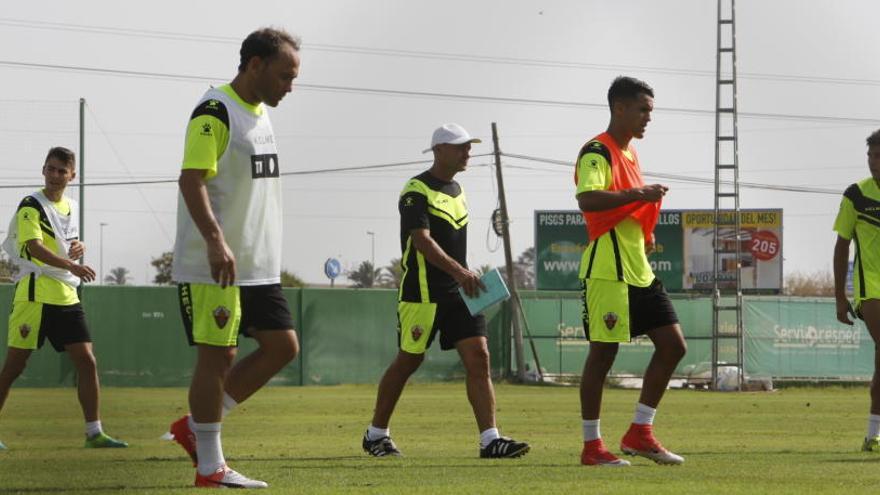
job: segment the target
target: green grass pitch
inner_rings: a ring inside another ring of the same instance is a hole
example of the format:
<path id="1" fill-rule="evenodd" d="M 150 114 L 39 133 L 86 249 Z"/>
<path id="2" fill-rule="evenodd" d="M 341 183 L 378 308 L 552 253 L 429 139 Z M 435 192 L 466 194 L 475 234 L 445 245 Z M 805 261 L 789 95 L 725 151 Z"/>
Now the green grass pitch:
<path id="1" fill-rule="evenodd" d="M 687 458 L 683 466 L 659 466 L 638 457 L 628 469 L 588 468 L 579 465 L 581 434 L 577 388 L 497 385 L 498 423 L 502 433 L 532 443 L 531 453 L 520 459 L 484 460 L 478 457 L 478 436 L 462 383 L 410 385 L 405 391 L 391 425 L 393 438 L 407 457 L 396 459 L 374 459 L 361 452 L 360 440 L 372 412 L 376 386 L 276 387 L 265 389 L 231 413 L 224 425 L 223 442 L 229 465 L 247 475 L 268 481 L 271 493 L 335 494 L 339 493 L 432 494 L 509 493 L 523 494 L 628 493 L 643 495 L 699 493 L 748 494 L 878 493 L 880 489 L 880 455 L 859 452 L 868 406 L 867 387 L 786 389 L 772 393 L 715 393 L 675 390 L 668 392 L 658 414 L 654 431 L 666 446 Z M 0 418 L 0 438 L 10 449 L 0 452 L 0 493 L 191 493 L 194 470 L 178 445 L 159 439 L 171 422 L 185 412 L 185 389 L 108 388 L 103 390 L 103 421 L 107 432 L 131 443 L 125 450 L 83 450 L 82 421 L 73 388 L 53 389 L 13 389 Z M 631 419 L 638 391 L 606 390 L 602 424 L 603 435 L 613 452 Z"/>

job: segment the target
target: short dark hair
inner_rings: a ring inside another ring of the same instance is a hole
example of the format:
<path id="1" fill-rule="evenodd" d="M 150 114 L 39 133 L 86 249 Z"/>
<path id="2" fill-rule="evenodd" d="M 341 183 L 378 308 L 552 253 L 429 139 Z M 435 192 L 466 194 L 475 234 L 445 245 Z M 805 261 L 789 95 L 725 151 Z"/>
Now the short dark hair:
<path id="1" fill-rule="evenodd" d="M 618 76 L 612 83 L 608 91 L 608 103 L 610 108 L 615 100 L 628 99 L 633 99 L 637 98 L 639 94 L 645 94 L 653 98 L 654 94 L 653 90 L 646 82 L 627 76 Z"/>
<path id="2" fill-rule="evenodd" d="M 255 57 L 266 58 L 270 58 L 276 55 L 279 51 L 282 43 L 288 43 L 295 51 L 299 51 L 301 43 L 299 37 L 294 36 L 281 29 L 266 27 L 257 30 L 248 35 L 242 43 L 240 50 L 240 64 L 238 68 L 239 72 L 243 72 L 251 58 Z"/>
<path id="3" fill-rule="evenodd" d="M 76 160 L 75 157 L 75 153 L 71 150 L 67 148 L 58 146 L 60 147 L 52 147 L 49 151 L 43 164 L 48 163 L 49 159 L 54 158 L 61 161 L 67 165 L 71 168 L 74 168 Z"/>
<path id="4" fill-rule="evenodd" d="M 868 146 L 875 146 L 880 145 L 880 129 L 879 129 L 875 131 L 869 136 L 868 137 L 866 141 Z"/>

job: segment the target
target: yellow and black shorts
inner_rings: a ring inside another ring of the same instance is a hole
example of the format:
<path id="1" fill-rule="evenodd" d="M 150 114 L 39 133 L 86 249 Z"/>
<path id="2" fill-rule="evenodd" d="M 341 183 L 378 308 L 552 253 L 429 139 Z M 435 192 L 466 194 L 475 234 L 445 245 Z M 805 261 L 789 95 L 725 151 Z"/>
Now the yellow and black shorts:
<path id="1" fill-rule="evenodd" d="M 657 278 L 647 287 L 636 287 L 621 281 L 594 279 L 582 280 L 583 294 L 583 323 L 587 340 L 599 342 L 627 342 L 633 337 L 643 335 L 654 329 L 678 323 L 678 317 L 661 281 Z"/>
<path id="2" fill-rule="evenodd" d="M 92 341 L 88 329 L 81 303 L 63 306 L 29 301 L 18 301 L 13 303 L 13 308 L 8 321 L 8 347 L 30 350 L 41 348 L 47 338 L 57 352 L 64 352 L 66 345 Z"/>
<path id="3" fill-rule="evenodd" d="M 398 305 L 398 326 L 399 346 L 400 350 L 412 354 L 424 354 L 433 341 L 438 331 L 440 332 L 440 342 L 442 351 L 453 349 L 458 341 L 472 337 L 488 335 L 485 318 L 481 313 L 476 316 L 471 315 L 464 302 L 459 295 L 455 294 L 450 300 L 433 303 L 410 302 L 400 301 Z"/>
<path id="4" fill-rule="evenodd" d="M 212 284 L 182 283 L 177 286 L 184 326 L 190 345 L 202 344 L 215 346 L 232 347 L 237 345 L 239 333 L 252 338 L 252 331 L 279 330 L 293 330 L 292 317 L 286 300 L 279 284 L 252 286 L 230 286 L 225 288 Z"/>

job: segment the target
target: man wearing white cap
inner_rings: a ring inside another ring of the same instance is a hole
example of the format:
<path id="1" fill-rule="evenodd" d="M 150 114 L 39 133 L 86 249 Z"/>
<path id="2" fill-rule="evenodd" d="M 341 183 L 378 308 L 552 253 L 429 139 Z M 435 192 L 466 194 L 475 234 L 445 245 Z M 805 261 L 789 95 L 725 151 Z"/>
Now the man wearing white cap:
<path id="1" fill-rule="evenodd" d="M 430 147 L 423 152 L 433 151 L 434 161 L 431 168 L 407 181 L 398 201 L 401 220 L 402 275 L 399 292 L 398 314 L 399 352 L 380 381 L 373 419 L 363 438 L 362 447 L 369 454 L 377 457 L 402 455 L 391 439 L 388 425 L 395 406 L 409 377 L 417 370 L 424 359 L 425 353 L 439 331 L 441 350 L 458 350 L 466 372 L 467 395 L 472 407 L 480 433 L 480 458 L 510 458 L 522 456 L 530 449 L 529 444 L 501 437 L 495 423 L 495 398 L 490 373 L 486 325 L 483 315 L 471 316 L 458 291 L 459 286 L 471 297 L 484 288 L 477 274 L 469 270 L 466 263 L 468 211 L 464 191 L 453 179 L 456 174 L 466 169 L 471 143 L 481 143 L 458 124 L 445 124 L 434 131 Z"/>

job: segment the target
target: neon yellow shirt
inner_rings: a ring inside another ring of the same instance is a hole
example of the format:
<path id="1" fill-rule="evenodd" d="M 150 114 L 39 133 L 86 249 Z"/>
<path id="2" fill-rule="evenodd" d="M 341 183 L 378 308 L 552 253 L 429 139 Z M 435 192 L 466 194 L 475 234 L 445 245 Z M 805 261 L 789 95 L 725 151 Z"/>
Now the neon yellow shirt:
<path id="1" fill-rule="evenodd" d="M 612 230 L 590 243 L 583 253 L 579 274 L 579 278 L 618 280 L 618 263 L 625 283 L 639 287 L 647 287 L 652 283 L 655 277 L 645 253 L 645 241 L 641 226 L 635 219 L 627 218 L 615 226 Z M 598 153 L 588 152 L 582 156 L 578 163 L 578 182 L 576 188 L 576 196 L 585 192 L 611 189 L 612 177 L 611 165 L 605 157 Z"/>
<path id="2" fill-rule="evenodd" d="M 28 196 L 20 204 L 16 213 L 18 234 L 19 249 L 23 256 L 39 266 L 46 266 L 43 262 L 30 256 L 26 247 L 26 242 L 35 239 L 40 240 L 51 252 L 56 252 L 58 247 L 52 227 L 45 215 L 41 215 L 41 208 L 34 198 Z M 32 274 L 19 281 L 16 288 L 13 302 L 30 301 L 58 305 L 71 305 L 79 302 L 76 289 L 60 281 L 48 276 L 36 276 Z M 52 204 L 60 215 L 70 215 L 71 209 L 67 198 L 62 197 L 61 201 Z"/>
<path id="3" fill-rule="evenodd" d="M 880 299 L 880 188 L 875 180 L 870 177 L 849 186 L 844 193 L 833 229 L 842 238 L 855 241 L 855 259 L 853 267 L 853 280 L 855 300 Z"/>

